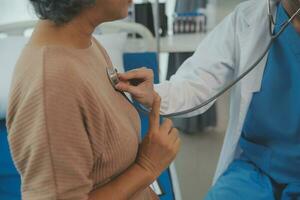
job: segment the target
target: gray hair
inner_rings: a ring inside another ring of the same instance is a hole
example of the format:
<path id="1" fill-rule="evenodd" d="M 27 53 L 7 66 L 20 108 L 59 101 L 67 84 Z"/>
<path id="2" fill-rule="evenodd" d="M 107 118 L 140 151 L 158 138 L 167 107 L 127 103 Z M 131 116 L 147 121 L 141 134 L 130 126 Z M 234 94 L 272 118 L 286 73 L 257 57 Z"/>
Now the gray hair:
<path id="1" fill-rule="evenodd" d="M 37 15 L 40 19 L 47 19 L 53 22 L 58 25 L 61 25 L 66 23 L 70 21 L 75 17 L 86 7 L 93 5 L 96 1 L 97 0 L 30 0 L 31 4 L 32 4 Z"/>

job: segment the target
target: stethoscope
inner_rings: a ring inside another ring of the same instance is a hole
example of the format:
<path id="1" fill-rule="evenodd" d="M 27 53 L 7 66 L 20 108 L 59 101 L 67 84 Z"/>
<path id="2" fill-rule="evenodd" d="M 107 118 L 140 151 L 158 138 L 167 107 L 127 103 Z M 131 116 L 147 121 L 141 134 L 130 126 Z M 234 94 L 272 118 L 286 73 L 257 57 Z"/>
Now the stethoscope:
<path id="1" fill-rule="evenodd" d="M 300 12 L 300 7 L 290 18 L 290 19 L 280 25 L 280 29 L 278 33 L 273 33 L 273 26 L 276 26 L 275 21 L 271 11 L 271 0 L 267 0 L 268 2 L 268 7 L 269 29 L 269 33 L 271 37 L 271 39 L 266 49 L 253 65 L 252 65 L 244 72 L 238 77 L 227 85 L 219 92 L 210 98 L 199 105 L 189 109 L 169 114 L 161 114 L 161 117 L 172 117 L 184 115 L 193 112 L 206 106 L 213 102 L 234 86 L 246 76 L 255 68 L 258 66 L 258 65 L 266 55 L 271 47 L 271 46 L 275 40 L 279 37 L 292 21 Z M 110 81 L 113 86 L 115 86 L 119 81 L 117 71 L 114 67 L 110 67 L 108 68 L 107 69 L 107 74 Z M 133 103 L 122 91 L 123 96 L 140 111 L 144 113 L 149 113 L 149 111 L 139 104 L 135 105 Z"/>

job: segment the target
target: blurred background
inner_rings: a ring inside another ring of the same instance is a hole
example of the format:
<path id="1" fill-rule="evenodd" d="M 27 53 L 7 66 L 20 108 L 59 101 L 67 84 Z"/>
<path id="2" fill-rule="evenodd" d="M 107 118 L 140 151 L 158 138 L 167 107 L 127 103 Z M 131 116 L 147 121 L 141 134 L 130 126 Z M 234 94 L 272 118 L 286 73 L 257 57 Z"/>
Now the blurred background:
<path id="1" fill-rule="evenodd" d="M 173 0 L 159 1 L 159 5 L 153 1 L 136 0 L 133 5 L 129 10 L 129 17 L 123 21 L 138 23 L 144 25 L 153 36 L 154 41 L 156 41 L 154 46 L 148 48 L 149 51 L 154 51 L 159 55 L 158 60 L 157 69 L 160 81 L 168 79 L 174 74 L 183 61 L 193 54 L 197 46 L 201 41 L 226 15 L 230 13 L 241 0 Z M 175 166 L 182 198 L 184 200 L 191 200 L 202 199 L 210 187 L 223 141 L 225 131 L 227 126 L 228 114 L 228 104 L 229 102 L 228 93 L 221 98 L 217 102 L 208 112 L 203 115 L 187 119 L 174 119 L 176 127 L 180 129 L 182 141 L 182 148 L 175 162 Z M 37 19 L 34 14 L 27 0 L 1 0 L 0 13 L 0 27 L 7 28 L 7 24 Z M 136 33 L 128 33 L 125 38 L 130 41 L 124 44 L 126 51 L 131 52 L 135 49 L 139 48 L 144 49 L 138 41 L 142 36 Z M 6 92 L 2 82 L 7 75 L 3 73 L 6 66 L 0 60 L 0 94 Z M 3 186 L 1 172 L 6 171 L 0 165 L 0 193 Z M 99 34 L 108 32 L 109 28 L 100 28 L 96 30 Z M 0 39 L 7 37 L 6 33 L 0 29 Z M 1 101 L 1 94 L 0 96 L 0 108 L 5 109 L 5 101 Z M 113 62 L 121 58 L 117 58 L 111 54 Z M 5 143 L 1 141 L 2 148 L 8 148 Z M 125 65 L 122 62 L 115 65 Z M 158 28 L 154 25 L 159 22 Z M 2 52 L 4 47 L 0 47 Z M 111 45 L 109 41 L 107 45 Z M 2 150 L 0 154 L 4 154 Z"/>

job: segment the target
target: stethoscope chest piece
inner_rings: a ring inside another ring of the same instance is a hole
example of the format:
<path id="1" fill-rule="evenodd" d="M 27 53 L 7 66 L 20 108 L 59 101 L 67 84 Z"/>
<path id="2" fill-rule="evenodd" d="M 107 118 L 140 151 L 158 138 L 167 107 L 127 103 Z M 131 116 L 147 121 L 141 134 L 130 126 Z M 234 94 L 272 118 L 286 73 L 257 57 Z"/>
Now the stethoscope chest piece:
<path id="1" fill-rule="evenodd" d="M 119 82 L 119 80 L 118 76 L 117 71 L 116 69 L 112 67 L 108 67 L 106 70 L 108 77 L 113 87 L 115 88 L 115 84 L 116 86 Z"/>

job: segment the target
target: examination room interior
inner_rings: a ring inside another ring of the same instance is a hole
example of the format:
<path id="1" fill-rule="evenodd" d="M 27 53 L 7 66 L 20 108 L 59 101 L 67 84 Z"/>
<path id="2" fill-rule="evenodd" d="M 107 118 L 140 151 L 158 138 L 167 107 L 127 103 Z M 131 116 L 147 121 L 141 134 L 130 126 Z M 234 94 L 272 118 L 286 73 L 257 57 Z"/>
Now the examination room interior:
<path id="1" fill-rule="evenodd" d="M 159 52 L 157 73 L 158 71 L 160 82 L 171 77 L 176 71 L 183 61 L 189 57 L 204 37 L 208 33 L 228 14 L 243 0 L 161 0 L 158 6 L 156 1 L 134 0 L 134 4 L 129 10 L 129 17 L 123 20 L 125 23 L 138 23 L 143 25 L 143 29 L 137 30 L 134 26 L 131 31 L 130 28 L 120 25 L 121 29 L 110 24 L 96 30 L 97 38 L 105 44 L 104 47 L 115 45 L 106 41 L 110 34 L 115 36 L 121 32 L 123 35 L 117 39 L 115 46 L 121 43 L 127 47 L 122 47 L 123 51 L 133 52 L 137 49 L 142 49 L 142 51 Z M 180 130 L 180 137 L 182 141 L 182 145 L 173 166 L 172 173 L 175 173 L 176 180 L 173 180 L 173 190 L 182 197 L 176 199 L 189 200 L 203 199 L 212 183 L 213 178 L 227 126 L 229 107 L 229 94 L 224 94 L 209 111 L 203 115 L 186 119 L 174 119 L 175 126 Z M 16 43 L 20 43 L 19 37 L 11 31 L 15 26 L 20 26 L 17 22 L 29 21 L 29 27 L 36 18 L 31 9 L 27 0 L 1 0 L 0 5 L 0 45 L 1 55 L 7 47 L 1 46 L 6 44 L 5 41 L 10 36 L 13 43 L 16 37 Z M 7 90 L 3 85 L 8 85 L 3 83 L 4 80 L 9 80 L 6 73 L 12 70 L 5 70 L 7 62 L 0 60 L 0 98 L 5 98 Z M 116 65 L 120 65 L 124 64 L 122 60 L 123 56 L 116 56 L 121 53 L 116 51 L 115 55 L 112 49 L 109 54 Z M 148 47 L 145 41 L 141 42 L 142 38 L 135 36 L 139 34 L 147 40 L 154 40 Z M 2 171 L 4 166 L 1 165 L 6 162 L 0 159 L 0 179 L 3 175 Z M 159 191 L 163 193 L 163 189 L 158 184 L 153 186 Z M 27 36 L 31 34 L 31 27 L 24 32 Z M 156 21 L 160 21 L 160 28 L 156 28 Z M 192 9 L 191 5 L 199 6 L 199 9 Z M 128 41 L 119 41 L 123 36 Z M 158 31 L 160 35 L 159 38 L 155 37 Z M 184 25 L 181 31 L 181 24 L 184 20 Z M 10 31 L 11 36 L 8 34 L 4 31 Z M 152 11 L 152 14 L 144 14 Z M 4 102 L 0 99 L 0 105 Z M 0 108 L 5 109 L 3 104 Z M 159 11 L 160 17 L 157 17 Z M 161 199 L 170 199 L 161 197 Z M 0 58 L 3 59 L 3 54 Z"/>

